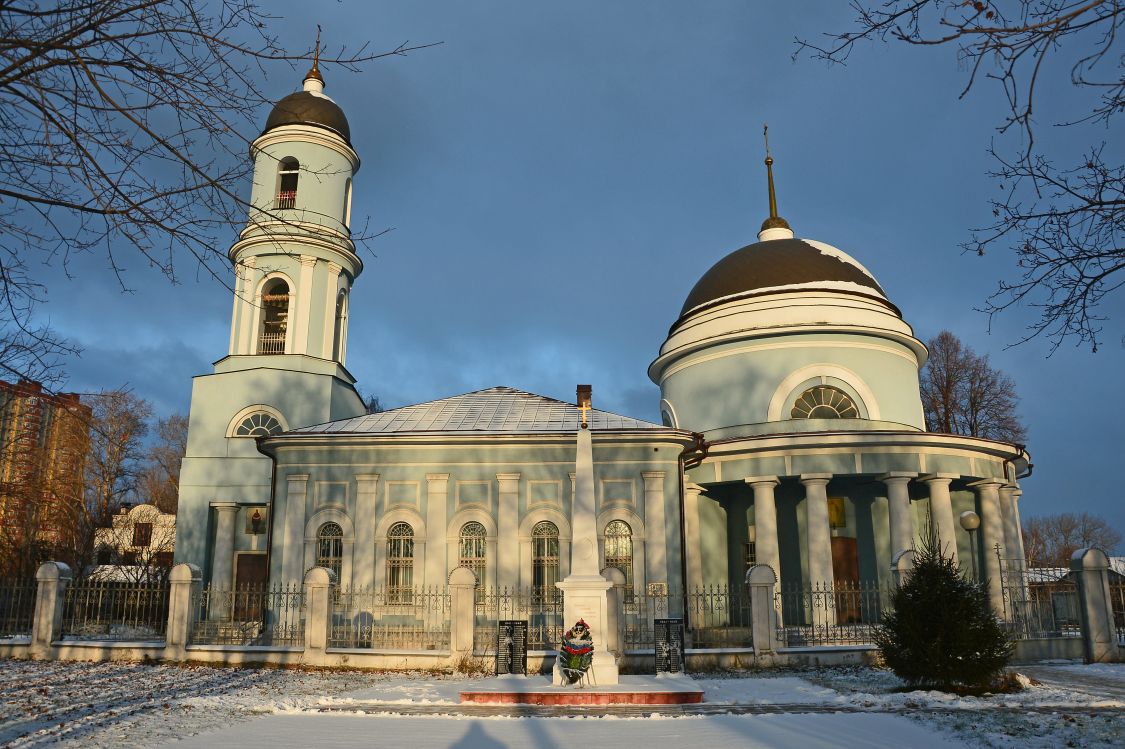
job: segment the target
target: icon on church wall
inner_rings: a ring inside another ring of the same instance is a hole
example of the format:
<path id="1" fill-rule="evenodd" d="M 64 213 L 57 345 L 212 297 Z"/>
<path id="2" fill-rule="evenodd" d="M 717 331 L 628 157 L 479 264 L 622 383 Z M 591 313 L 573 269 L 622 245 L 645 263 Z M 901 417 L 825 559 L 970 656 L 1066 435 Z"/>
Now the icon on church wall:
<path id="1" fill-rule="evenodd" d="M 844 498 L 828 498 L 828 503 L 829 524 L 831 529 L 843 528 L 847 528 L 847 521 L 845 503 Z"/>
<path id="2" fill-rule="evenodd" d="M 264 507 L 247 508 L 245 533 L 249 535 L 260 535 L 265 533 L 268 525 L 268 508 Z"/>

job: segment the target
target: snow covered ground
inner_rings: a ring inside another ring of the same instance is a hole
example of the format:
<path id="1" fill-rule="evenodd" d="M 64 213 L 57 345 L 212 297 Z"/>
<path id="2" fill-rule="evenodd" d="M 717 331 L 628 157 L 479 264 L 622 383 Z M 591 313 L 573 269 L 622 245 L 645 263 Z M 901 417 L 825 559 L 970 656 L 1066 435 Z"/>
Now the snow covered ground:
<path id="1" fill-rule="evenodd" d="M 458 693 L 482 685 L 482 681 L 429 674 L 392 674 L 75 663 L 0 661 L 0 745 L 14 748 L 55 744 L 89 747 L 152 747 L 178 740 L 177 747 L 231 746 L 250 747 L 406 745 L 412 747 L 561 747 L 575 745 L 621 749 L 625 742 L 656 747 L 690 742 L 707 748 L 796 746 L 806 749 L 840 746 L 899 747 L 1125 747 L 1125 665 L 1050 664 L 1042 673 L 1072 675 L 1070 682 L 1033 683 L 1022 693 L 974 698 L 919 691 L 905 692 L 891 673 L 872 669 L 834 669 L 698 678 L 711 707 L 755 714 L 657 715 L 634 711 L 627 717 L 607 709 L 577 717 L 457 716 Z M 784 714 L 759 714 L 775 705 L 788 705 Z M 386 712 L 363 714 L 375 702 Z M 395 708 L 427 715 L 394 715 Z"/>

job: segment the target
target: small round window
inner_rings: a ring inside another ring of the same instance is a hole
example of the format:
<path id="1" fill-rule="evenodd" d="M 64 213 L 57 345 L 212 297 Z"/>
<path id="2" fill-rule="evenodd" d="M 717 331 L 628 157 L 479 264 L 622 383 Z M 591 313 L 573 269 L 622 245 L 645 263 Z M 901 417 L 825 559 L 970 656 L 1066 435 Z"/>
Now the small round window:
<path id="1" fill-rule="evenodd" d="M 797 419 L 817 419 L 860 418 L 859 412 L 853 400 L 841 390 L 835 387 L 824 385 L 820 385 L 807 390 L 798 397 L 792 408 L 790 418 Z"/>
<path id="2" fill-rule="evenodd" d="M 235 432 L 235 436 L 242 437 L 259 437 L 275 435 L 283 431 L 283 427 L 276 417 L 266 412 L 258 412 L 247 417 L 240 423 Z"/>

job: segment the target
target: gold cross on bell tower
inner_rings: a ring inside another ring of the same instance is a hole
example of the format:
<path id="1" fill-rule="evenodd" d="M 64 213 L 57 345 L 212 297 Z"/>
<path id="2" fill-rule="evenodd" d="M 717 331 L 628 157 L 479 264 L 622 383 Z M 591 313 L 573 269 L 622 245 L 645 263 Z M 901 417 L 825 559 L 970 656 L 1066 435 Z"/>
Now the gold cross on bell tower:
<path id="1" fill-rule="evenodd" d="M 577 405 L 580 412 L 581 424 L 582 429 L 588 428 L 588 413 L 592 408 L 592 385 L 577 385 Z"/>

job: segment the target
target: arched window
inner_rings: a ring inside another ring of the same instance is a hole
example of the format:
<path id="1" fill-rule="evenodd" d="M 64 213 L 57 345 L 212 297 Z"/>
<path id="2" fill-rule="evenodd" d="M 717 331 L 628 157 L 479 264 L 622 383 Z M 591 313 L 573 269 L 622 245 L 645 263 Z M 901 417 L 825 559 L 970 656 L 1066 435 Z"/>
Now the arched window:
<path id="1" fill-rule="evenodd" d="M 346 328 L 348 295 L 346 289 L 340 289 L 337 296 L 335 315 L 333 350 L 333 359 L 343 364 L 344 360 L 346 345 Z"/>
<path id="2" fill-rule="evenodd" d="M 483 585 L 486 571 L 486 531 L 482 523 L 471 521 L 462 526 L 460 533 L 459 548 L 459 566 L 467 567 L 474 572 L 478 581 L 478 592 Z"/>
<path id="3" fill-rule="evenodd" d="M 813 419 L 860 418 L 859 412 L 851 397 L 838 388 L 827 385 L 818 385 L 807 390 L 797 398 L 792 408 L 790 418 L 797 419 Z"/>
<path id="4" fill-rule="evenodd" d="M 413 585 L 413 574 L 414 532 L 411 526 L 403 521 L 392 524 L 387 536 L 387 603 L 407 603 L 411 601 Z"/>
<path id="5" fill-rule="evenodd" d="M 559 532 L 557 527 L 549 521 L 540 521 L 532 528 L 532 583 L 538 593 L 546 600 L 554 600 L 557 590 L 555 583 L 559 581 Z"/>
<path id="6" fill-rule="evenodd" d="M 607 524 L 605 531 L 605 566 L 618 568 L 625 576 L 625 600 L 630 602 L 633 598 L 633 553 L 631 527 L 622 520 L 615 520 Z"/>
<path id="7" fill-rule="evenodd" d="M 278 177 L 278 191 L 276 205 L 276 209 L 291 209 L 295 207 L 299 173 L 299 161 L 292 157 L 285 157 L 279 162 Z"/>
<path id="8" fill-rule="evenodd" d="M 341 583 L 341 574 L 343 551 L 343 531 L 338 523 L 330 522 L 320 526 L 317 533 L 316 566 L 328 568 L 334 573 L 337 583 Z"/>
<path id="9" fill-rule="evenodd" d="M 242 437 L 255 437 L 270 436 L 284 431 L 283 426 L 276 417 L 269 413 L 263 411 L 248 415 L 238 426 L 235 431 L 235 436 Z"/>
<path id="10" fill-rule="evenodd" d="M 262 322 L 259 335 L 258 354 L 284 354 L 288 321 L 289 301 L 289 285 L 282 279 L 273 279 L 263 289 L 261 300 L 261 316 Z"/>

